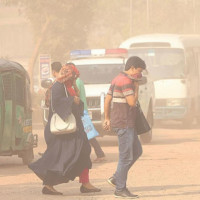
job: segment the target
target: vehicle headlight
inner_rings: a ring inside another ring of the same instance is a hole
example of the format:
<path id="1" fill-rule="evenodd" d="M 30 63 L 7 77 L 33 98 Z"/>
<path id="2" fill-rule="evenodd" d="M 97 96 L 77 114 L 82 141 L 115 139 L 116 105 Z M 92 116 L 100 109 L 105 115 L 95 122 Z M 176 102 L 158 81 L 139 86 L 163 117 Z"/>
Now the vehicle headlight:
<path id="1" fill-rule="evenodd" d="M 166 101 L 167 105 L 168 106 L 181 106 L 185 105 L 185 99 L 167 99 L 167 103 Z"/>

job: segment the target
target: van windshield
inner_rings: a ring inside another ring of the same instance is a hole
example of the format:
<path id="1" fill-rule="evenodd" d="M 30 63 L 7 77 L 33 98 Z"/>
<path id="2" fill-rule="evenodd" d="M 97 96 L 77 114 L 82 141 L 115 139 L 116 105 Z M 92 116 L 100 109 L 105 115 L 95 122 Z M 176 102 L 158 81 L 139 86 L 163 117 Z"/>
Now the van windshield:
<path id="1" fill-rule="evenodd" d="M 76 65 L 80 73 L 80 76 L 84 83 L 85 84 L 107 84 L 111 82 L 113 78 L 119 74 L 119 72 L 123 71 L 124 69 L 124 65 L 122 64 L 89 64 L 87 65 Z"/>
<path id="2" fill-rule="evenodd" d="M 143 59 L 147 65 L 147 69 L 154 80 L 165 79 L 184 78 L 185 74 L 185 62 L 184 53 L 182 49 L 168 48 L 137 48 L 133 49 L 129 49 L 129 56 L 137 56 Z"/>

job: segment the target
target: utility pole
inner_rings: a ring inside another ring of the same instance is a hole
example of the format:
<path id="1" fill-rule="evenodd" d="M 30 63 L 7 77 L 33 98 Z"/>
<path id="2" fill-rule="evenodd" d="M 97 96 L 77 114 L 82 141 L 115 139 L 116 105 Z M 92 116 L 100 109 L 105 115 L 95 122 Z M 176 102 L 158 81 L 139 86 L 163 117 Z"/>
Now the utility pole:
<path id="1" fill-rule="evenodd" d="M 150 17 L 149 8 L 149 0 L 146 0 L 146 7 L 147 21 L 147 26 L 149 30 L 149 21 Z"/>
<path id="2" fill-rule="evenodd" d="M 130 0 L 130 17 L 129 22 L 130 20 L 129 24 L 130 22 L 129 26 L 130 32 L 130 37 L 132 37 L 132 33 L 133 33 L 132 29 L 133 23 L 133 12 L 132 14 L 133 10 L 133 4 L 132 0 Z"/>
<path id="3" fill-rule="evenodd" d="M 196 1 L 194 0 L 193 1 L 193 31 L 195 35 L 196 31 L 196 7 L 195 9 L 196 5 Z"/>

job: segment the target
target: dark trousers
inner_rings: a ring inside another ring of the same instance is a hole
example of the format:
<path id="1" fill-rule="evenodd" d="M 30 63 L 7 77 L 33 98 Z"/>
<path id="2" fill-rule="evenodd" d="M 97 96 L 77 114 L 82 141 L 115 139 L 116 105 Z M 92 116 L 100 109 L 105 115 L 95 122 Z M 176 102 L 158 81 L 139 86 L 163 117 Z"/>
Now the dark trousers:
<path id="1" fill-rule="evenodd" d="M 90 140 L 89 141 L 91 145 L 94 149 L 95 153 L 98 159 L 99 158 L 106 156 L 105 155 L 103 151 L 100 146 L 100 145 L 96 139 L 97 138 L 94 138 Z"/>
<path id="2" fill-rule="evenodd" d="M 115 133 L 116 132 L 118 136 L 119 148 L 119 159 L 117 169 L 114 175 L 113 175 L 116 180 L 116 190 L 122 191 L 122 190 L 126 188 L 126 184 L 128 172 L 131 167 L 140 156 L 141 156 L 142 152 L 142 147 L 137 135 L 137 134 L 134 129 L 135 128 L 128 128 L 124 129 L 115 129 Z"/>

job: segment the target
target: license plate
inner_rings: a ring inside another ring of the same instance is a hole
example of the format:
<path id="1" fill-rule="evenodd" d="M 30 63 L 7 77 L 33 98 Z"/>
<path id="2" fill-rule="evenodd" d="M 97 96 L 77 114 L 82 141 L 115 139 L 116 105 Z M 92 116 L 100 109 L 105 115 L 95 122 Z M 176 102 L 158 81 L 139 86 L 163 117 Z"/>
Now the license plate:
<path id="1" fill-rule="evenodd" d="M 32 131 L 32 126 L 26 126 L 24 127 L 23 128 L 23 132 L 26 133 L 31 133 Z"/>

